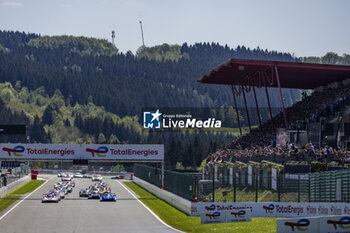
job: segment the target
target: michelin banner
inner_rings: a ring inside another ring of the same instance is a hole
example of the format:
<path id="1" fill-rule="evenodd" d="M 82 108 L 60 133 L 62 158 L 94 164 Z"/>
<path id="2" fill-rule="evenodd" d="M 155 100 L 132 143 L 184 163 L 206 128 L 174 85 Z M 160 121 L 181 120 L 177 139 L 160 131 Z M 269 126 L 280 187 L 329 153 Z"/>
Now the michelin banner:
<path id="1" fill-rule="evenodd" d="M 71 160 L 75 159 L 100 160 L 150 160 L 155 161 L 164 159 L 164 145 L 158 144 L 105 144 L 107 145 L 99 144 L 0 144 L 0 159 L 46 159 Z"/>

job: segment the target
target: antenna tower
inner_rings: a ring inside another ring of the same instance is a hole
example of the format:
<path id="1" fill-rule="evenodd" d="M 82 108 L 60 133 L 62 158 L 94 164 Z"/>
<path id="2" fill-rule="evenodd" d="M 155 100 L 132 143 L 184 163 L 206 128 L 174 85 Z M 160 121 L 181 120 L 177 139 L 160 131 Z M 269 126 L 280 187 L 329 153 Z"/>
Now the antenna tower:
<path id="1" fill-rule="evenodd" d="M 114 40 L 115 38 L 115 32 L 116 31 L 112 30 L 112 42 L 114 46 L 115 44 Z"/>
<path id="2" fill-rule="evenodd" d="M 142 25 L 142 21 L 139 21 L 141 30 L 142 42 L 143 46 L 145 46 L 144 39 L 143 30 Z"/>

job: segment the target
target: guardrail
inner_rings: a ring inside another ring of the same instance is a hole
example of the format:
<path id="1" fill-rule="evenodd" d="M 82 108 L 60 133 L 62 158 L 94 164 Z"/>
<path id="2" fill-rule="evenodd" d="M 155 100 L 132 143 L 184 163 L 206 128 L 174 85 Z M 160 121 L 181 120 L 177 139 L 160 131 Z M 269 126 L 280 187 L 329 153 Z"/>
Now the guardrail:
<path id="1" fill-rule="evenodd" d="M 160 188 L 141 179 L 137 177 L 134 177 L 134 182 L 154 195 L 159 198 L 166 202 L 185 213 L 189 215 L 191 215 L 191 202 L 177 195 L 165 190 L 160 189 Z"/>

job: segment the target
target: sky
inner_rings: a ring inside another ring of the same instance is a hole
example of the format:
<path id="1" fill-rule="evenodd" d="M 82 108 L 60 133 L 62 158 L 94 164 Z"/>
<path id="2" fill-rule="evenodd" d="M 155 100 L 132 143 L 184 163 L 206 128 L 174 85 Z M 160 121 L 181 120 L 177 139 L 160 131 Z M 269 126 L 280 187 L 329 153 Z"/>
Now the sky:
<path id="1" fill-rule="evenodd" d="M 252 48 L 258 47 L 265 49 L 291 53 L 297 56 L 322 56 L 328 52 L 334 52 L 340 55 L 345 53 L 350 54 L 350 0 L 247 0 L 241 1 L 229 0 L 70 0 L 0 0 L 0 30 L 22 31 L 46 35 L 68 35 L 92 37 L 111 40 L 111 31 L 116 30 L 115 44 L 122 53 L 129 50 L 134 53 L 142 44 L 139 21 L 141 20 L 144 32 L 145 45 L 149 47 L 165 43 L 181 45 L 186 42 L 192 44 L 199 42 L 214 42 L 234 48 L 240 45 Z"/>

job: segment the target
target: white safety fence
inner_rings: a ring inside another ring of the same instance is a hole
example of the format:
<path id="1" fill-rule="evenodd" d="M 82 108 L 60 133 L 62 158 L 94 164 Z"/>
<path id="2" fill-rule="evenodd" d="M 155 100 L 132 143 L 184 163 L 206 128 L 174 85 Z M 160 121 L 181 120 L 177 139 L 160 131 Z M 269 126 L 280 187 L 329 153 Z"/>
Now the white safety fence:
<path id="1" fill-rule="evenodd" d="M 6 195 L 12 191 L 16 189 L 25 183 L 31 180 L 31 179 L 30 175 L 27 175 L 11 183 L 6 186 L 0 188 L 0 197 L 2 197 Z"/>
<path id="2" fill-rule="evenodd" d="M 134 182 L 151 193 L 157 197 L 161 199 L 178 209 L 189 215 L 191 214 L 191 202 L 177 195 L 165 190 L 163 190 L 154 185 L 134 176 Z"/>

